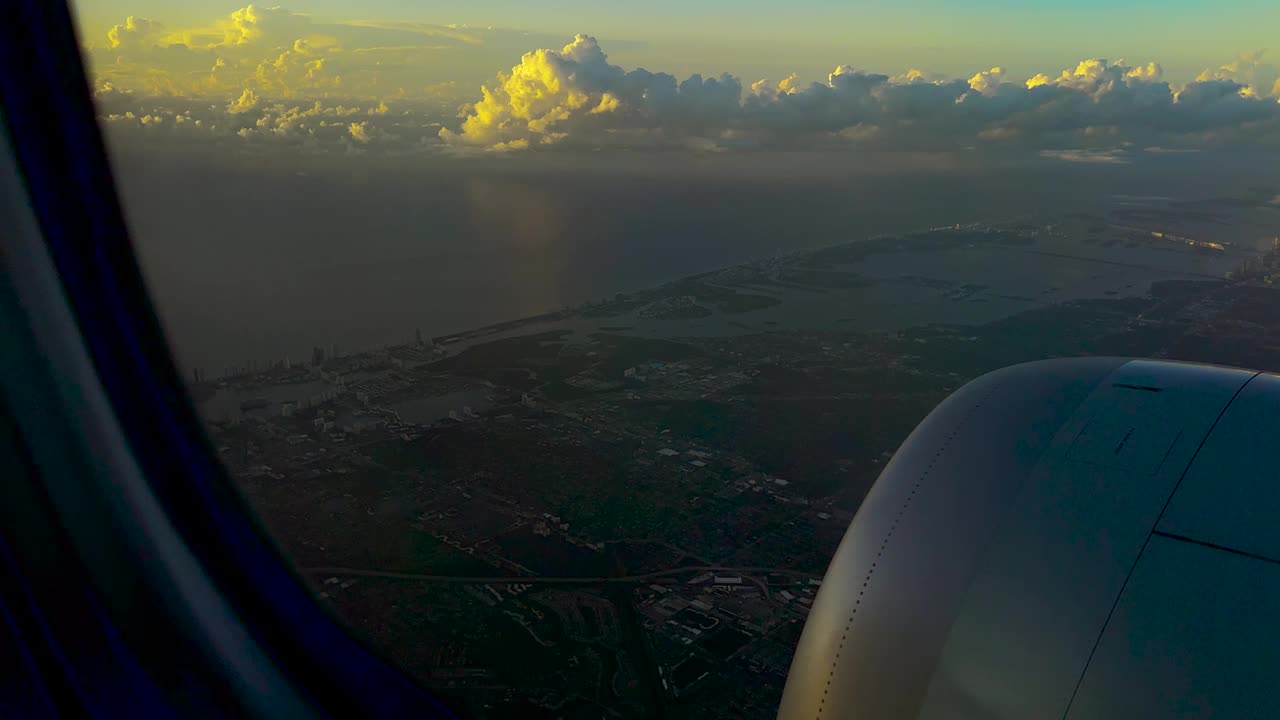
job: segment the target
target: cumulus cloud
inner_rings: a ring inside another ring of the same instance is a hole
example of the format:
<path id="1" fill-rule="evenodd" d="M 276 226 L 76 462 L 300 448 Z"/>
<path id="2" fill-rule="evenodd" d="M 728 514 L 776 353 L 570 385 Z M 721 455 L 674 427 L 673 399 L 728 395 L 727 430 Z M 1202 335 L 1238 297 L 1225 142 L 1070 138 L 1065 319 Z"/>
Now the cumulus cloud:
<path id="1" fill-rule="evenodd" d="M 138 95 L 110 87 L 97 91 L 101 121 L 114 148 L 120 152 L 142 151 L 147 157 L 160 153 L 198 154 L 229 161 L 243 154 L 279 153 L 306 156 L 358 154 L 374 157 L 402 157 L 438 153 L 443 145 L 437 136 L 444 115 L 433 117 L 420 107 L 324 100 L 296 104 L 243 95 L 228 104 L 212 104 L 181 98 Z"/>
<path id="2" fill-rule="evenodd" d="M 1044 150 L 1040 152 L 1040 156 L 1076 163 L 1099 164 L 1127 164 L 1131 161 L 1128 154 L 1120 150 L 1084 150 L 1074 149 L 1072 150 Z"/>
<path id="3" fill-rule="evenodd" d="M 245 89 L 239 97 L 228 104 L 227 111 L 232 114 L 238 114 L 250 111 L 259 104 L 259 99 L 252 89 Z"/>
<path id="4" fill-rule="evenodd" d="M 684 77 L 612 64 L 597 40 L 582 34 L 556 49 L 526 50 L 539 38 L 511 31 L 385 21 L 322 22 L 284 8 L 249 5 L 198 27 L 181 27 L 134 15 L 100 33 L 90 47 L 100 113 L 116 136 L 187 142 L 199 139 L 257 147 L 268 143 L 319 153 L 328 148 L 364 154 L 444 151 L 456 153 L 507 152 L 583 147 L 679 148 L 703 152 L 776 148 L 852 148 L 961 151 L 1011 150 L 1072 162 L 1122 162 L 1140 147 L 1162 152 L 1198 150 L 1229 145 L 1280 146 L 1280 82 L 1260 52 L 1246 53 L 1184 84 L 1167 81 L 1160 65 L 1091 58 L 1059 71 L 1015 78 L 1000 64 L 951 78 L 917 68 L 889 75 L 840 64 L 820 82 L 802 81 L 797 75 L 752 81 L 729 74 Z M 520 61 L 486 84 L 479 74 L 470 82 L 462 68 L 503 68 L 519 46 Z"/>
<path id="5" fill-rule="evenodd" d="M 353 122 L 348 125 L 348 133 L 353 140 L 362 144 L 366 144 L 370 142 L 369 125 L 366 120 L 361 122 Z"/>
<path id="6" fill-rule="evenodd" d="M 1196 79 L 1200 81 L 1217 80 L 1228 80 L 1251 86 L 1267 85 L 1276 78 L 1276 68 L 1262 60 L 1266 53 L 1265 49 L 1249 52 L 1245 52 L 1238 55 L 1230 61 L 1215 68 L 1203 70 Z"/>
<path id="7" fill-rule="evenodd" d="M 1054 75 L 1040 74 L 1016 83 L 1000 65 L 974 74 L 967 80 L 946 80 L 915 69 L 895 78 L 839 64 L 824 83 L 799 84 L 793 76 L 777 84 L 764 80 L 747 84 L 732 76 L 678 78 L 641 69 L 627 71 L 610 63 L 595 38 L 580 34 L 560 50 L 544 49 L 526 53 L 515 67 L 481 89 L 480 100 L 464 108 L 460 129 L 442 129 L 441 138 L 452 147 L 505 150 L 584 145 L 646 145 L 725 148 L 847 144 L 910 149 L 965 149 L 982 146 L 1058 151 L 1130 146 L 1193 147 L 1255 142 L 1280 143 L 1280 106 L 1237 79 L 1204 78 L 1176 87 L 1163 80 L 1163 70 L 1155 61 L 1137 65 L 1089 58 Z M 1112 162 L 1097 154 L 1050 154 L 1071 161 Z"/>
<path id="8" fill-rule="evenodd" d="M 987 94 L 993 94 L 999 90 L 1007 73 L 1004 68 L 998 66 L 986 71 L 980 72 L 972 76 L 968 81 L 969 87 L 980 93 Z"/>
<path id="9" fill-rule="evenodd" d="M 903 84 L 920 83 L 933 83 L 947 80 L 948 79 L 945 75 L 930 72 L 916 68 L 911 68 L 905 72 L 891 78 L 891 82 Z"/>
<path id="10" fill-rule="evenodd" d="M 127 50 L 133 48 L 146 47 L 149 41 L 153 41 L 163 29 L 163 25 L 149 18 L 129 16 L 124 23 L 113 26 L 107 33 L 107 37 L 110 48 L 116 50 Z"/>
<path id="11" fill-rule="evenodd" d="M 244 89 L 251 89 L 261 98 L 341 97 L 349 99 L 436 99 L 447 94 L 455 104 L 463 100 L 453 82 L 462 81 L 471 89 L 539 36 L 503 29 L 475 29 L 415 23 L 356 20 L 326 23 L 286 8 L 249 5 L 200 25 L 180 26 L 134 15 L 100 33 L 88 28 L 86 53 L 99 80 L 111 81 L 119 88 L 159 95 L 237 98 Z"/>

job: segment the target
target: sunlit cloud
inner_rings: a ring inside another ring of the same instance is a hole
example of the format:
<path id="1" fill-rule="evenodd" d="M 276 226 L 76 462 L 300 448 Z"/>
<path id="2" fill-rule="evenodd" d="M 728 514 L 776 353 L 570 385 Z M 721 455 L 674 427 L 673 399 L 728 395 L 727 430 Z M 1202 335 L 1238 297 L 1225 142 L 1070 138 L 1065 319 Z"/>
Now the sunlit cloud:
<path id="1" fill-rule="evenodd" d="M 468 107 L 459 130 L 442 129 L 441 138 L 452 147 L 499 150 L 580 146 L 772 147 L 849 145 L 909 149 L 1019 148 L 1052 151 L 1045 156 L 1078 162 L 1120 162 L 1119 156 L 1055 152 L 1139 145 L 1182 147 L 1280 140 L 1280 105 L 1236 79 L 1207 77 L 1176 88 L 1163 80 L 1163 70 L 1155 61 L 1137 65 L 1089 58 L 1054 75 L 1041 74 L 1017 83 L 1000 65 L 974 74 L 967 81 L 930 78 L 918 70 L 893 78 L 840 64 L 824 82 L 801 87 L 791 78 L 776 86 L 764 81 L 746 84 L 732 76 L 678 78 L 641 69 L 627 71 L 610 63 L 596 40 L 581 34 L 560 50 L 542 49 L 524 54 L 520 63 L 481 89 L 481 99 Z"/>
<path id="2" fill-rule="evenodd" d="M 786 148 L 1023 152 L 1069 162 L 1125 162 L 1134 147 L 1170 152 L 1245 145 L 1280 146 L 1280 82 L 1261 52 L 1244 53 L 1185 84 L 1169 83 L 1160 64 L 1089 58 L 1060 70 L 1015 78 L 1002 64 L 951 77 L 914 68 L 891 76 L 838 63 L 822 82 L 803 82 L 795 73 L 778 80 L 752 80 L 729 74 L 684 76 L 614 65 L 595 38 L 581 34 L 557 48 L 539 47 L 541 38 L 516 31 L 382 20 L 324 22 L 283 8 L 247 6 L 201 26 L 181 27 L 144 17 L 127 17 L 88 43 L 100 113 L 114 138 L 180 146 L 206 140 L 251 149 L 271 144 L 304 152 L 419 153 L 514 153 L 572 148 L 673 148 L 701 152 Z"/>
<path id="3" fill-rule="evenodd" d="M 359 143 L 366 144 L 370 142 L 369 125 L 367 121 L 353 122 L 348 125 L 348 132 L 351 138 Z"/>
<path id="4" fill-rule="evenodd" d="M 1007 74 L 1004 68 L 996 66 L 987 71 L 980 72 L 972 76 L 968 81 L 970 88 L 980 93 L 987 94 L 993 94 L 999 90 Z"/>
<path id="5" fill-rule="evenodd" d="M 1086 150 L 1073 149 L 1069 150 L 1043 150 L 1039 152 L 1041 156 L 1074 163 L 1101 164 L 1127 164 L 1131 161 L 1129 155 L 1123 151 L 1117 150 Z"/>
<path id="6" fill-rule="evenodd" d="M 256 107 L 260 102 L 258 96 L 250 89 L 245 89 L 240 96 L 240 97 L 228 104 L 227 111 L 232 114 L 238 114 L 250 111 Z"/>
<path id="7" fill-rule="evenodd" d="M 104 34 L 88 36 L 85 49 L 96 77 L 126 90 L 150 94 L 198 97 L 224 96 L 228 102 L 249 88 L 262 98 L 337 97 L 371 99 L 407 98 L 438 99 L 446 94 L 455 101 L 459 80 L 472 88 L 509 57 L 517 56 L 535 36 L 511 30 L 358 19 L 339 22 L 320 22 L 308 15 L 283 8 L 249 5 L 203 25 L 183 27 L 169 25 L 158 19 L 134 16 L 112 26 Z"/>
<path id="8" fill-rule="evenodd" d="M 1275 67 L 1263 61 L 1266 50 L 1256 50 L 1256 51 L 1241 53 L 1230 61 L 1216 68 L 1206 69 L 1201 72 L 1196 79 L 1200 81 L 1215 80 L 1230 80 L 1253 86 L 1270 85 L 1276 81 L 1277 71 Z"/>
<path id="9" fill-rule="evenodd" d="M 442 37 L 476 45 L 484 43 L 480 31 L 454 25 L 444 26 L 408 21 L 389 21 L 355 20 L 342 23 L 347 26 L 406 32 L 421 35 L 427 37 Z"/>

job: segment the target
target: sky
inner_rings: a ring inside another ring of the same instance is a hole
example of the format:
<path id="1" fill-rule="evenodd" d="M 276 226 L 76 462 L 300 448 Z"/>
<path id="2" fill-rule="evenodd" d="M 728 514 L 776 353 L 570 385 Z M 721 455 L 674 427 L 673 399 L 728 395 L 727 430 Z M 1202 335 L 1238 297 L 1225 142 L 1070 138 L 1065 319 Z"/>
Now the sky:
<path id="1" fill-rule="evenodd" d="M 1073 161 L 1116 162 L 1135 149 L 1194 151 L 1226 145 L 1280 144 L 1280 76 L 1265 45 L 1280 16 L 1280 4 L 1256 0 L 1131 2 L 981 0 L 960 4 L 931 0 L 872 1 L 791 0 L 787 3 L 653 0 L 642 4 L 576 0 L 449 2 L 302 0 L 288 7 L 209 2 L 173 6 L 157 0 L 81 0 L 82 34 L 102 112 L 112 134 L 148 142 L 214 143 L 222 151 L 289 147 L 298 152 L 339 151 L 348 155 L 501 152 L 571 148 L 679 149 L 698 152 L 797 147 L 928 150 L 1022 149 Z"/>
<path id="2" fill-rule="evenodd" d="M 520 316 L 804 243 L 832 242 L 864 232 L 985 218 L 1003 208 L 1061 210 L 1100 193 L 1164 194 L 1170 182 L 1211 185 L 1253 182 L 1259 168 L 1237 173 L 1237 157 L 1271 168 L 1280 144 L 1280 77 L 1266 37 L 1280 24 L 1280 3 L 1230 0 L 1215 3 L 1006 0 L 835 2 L 548 0 L 457 2 L 298 0 L 282 7 L 160 0 L 79 0 L 92 87 L 143 260 L 172 333 L 200 364 L 308 349 L 314 342 L 379 343 L 421 324 L 434 333 Z M 472 286 L 493 303 L 456 302 Z"/>
<path id="3" fill-rule="evenodd" d="M 631 42 L 643 46 L 618 58 L 632 64 L 655 65 L 674 54 L 705 65 L 701 72 L 745 72 L 744 64 L 762 65 L 761 55 L 807 67 L 854 63 L 882 72 L 898 72 L 927 61 L 927 70 L 958 75 L 998 64 L 1029 72 L 1035 62 L 1065 63 L 1092 56 L 1158 62 L 1171 69 L 1196 69 L 1271 45 L 1280 19 L 1280 4 L 1263 0 L 1073 0 L 977 0 L 958 4 L 947 0 L 698 0 L 649 0 L 640 4 L 615 0 L 471 1 L 366 0 L 356 3 L 333 0 L 300 0 L 284 7 L 325 21 L 388 20 L 503 28 L 553 35 L 566 39 L 583 32 L 611 43 Z M 240 2 L 168 2 L 164 0 L 81 0 L 76 4 L 91 41 L 130 15 L 151 18 L 175 26 L 201 26 L 241 8 Z"/>

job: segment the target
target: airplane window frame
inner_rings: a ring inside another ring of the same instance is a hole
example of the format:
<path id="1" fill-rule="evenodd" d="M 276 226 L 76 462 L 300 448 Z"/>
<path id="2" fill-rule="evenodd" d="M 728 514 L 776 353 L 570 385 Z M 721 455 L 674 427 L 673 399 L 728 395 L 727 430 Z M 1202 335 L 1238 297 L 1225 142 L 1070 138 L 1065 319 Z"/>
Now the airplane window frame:
<path id="1" fill-rule="evenodd" d="M 351 635 L 305 586 L 253 514 L 217 460 L 188 397 L 147 294 L 118 201 L 79 49 L 75 26 L 66 1 L 14 0 L 0 12 L 0 115 L 34 215 L 65 299 L 132 457 L 167 518 L 196 557 L 201 570 L 228 601 L 244 625 L 322 713 L 358 708 L 364 717 L 453 717 L 450 712 L 365 644 Z"/>

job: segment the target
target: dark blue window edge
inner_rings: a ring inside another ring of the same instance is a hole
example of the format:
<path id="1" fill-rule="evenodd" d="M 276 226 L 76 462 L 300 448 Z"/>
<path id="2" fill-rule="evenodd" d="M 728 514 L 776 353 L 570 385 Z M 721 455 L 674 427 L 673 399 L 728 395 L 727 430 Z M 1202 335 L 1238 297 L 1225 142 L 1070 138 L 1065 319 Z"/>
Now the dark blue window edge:
<path id="1" fill-rule="evenodd" d="M 117 199 L 81 58 L 71 13 L 62 0 L 8 0 L 0 11 L 0 103 L 36 216 L 100 380 L 140 466 L 176 527 L 248 628 L 324 714 L 336 717 L 454 717 L 451 713 L 399 671 L 349 635 L 312 596 L 265 533 L 216 460 L 189 400 L 146 292 Z"/>

